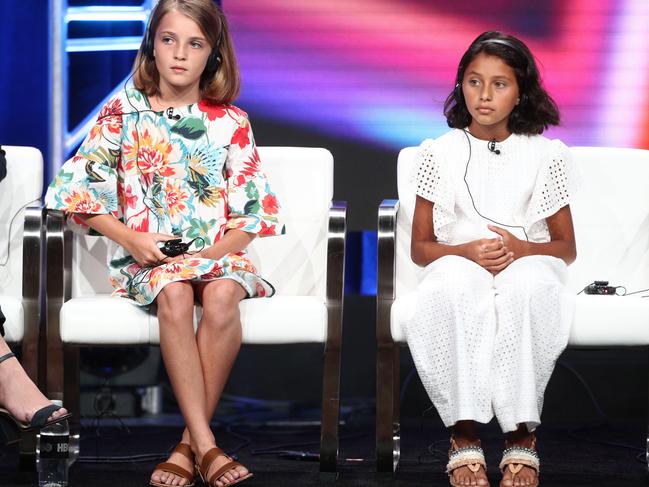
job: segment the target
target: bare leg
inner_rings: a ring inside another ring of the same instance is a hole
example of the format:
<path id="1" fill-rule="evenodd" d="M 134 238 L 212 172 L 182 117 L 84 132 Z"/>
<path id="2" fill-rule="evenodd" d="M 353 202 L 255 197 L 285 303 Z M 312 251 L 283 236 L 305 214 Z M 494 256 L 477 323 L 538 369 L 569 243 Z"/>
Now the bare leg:
<path id="1" fill-rule="evenodd" d="M 224 387 L 240 348 L 242 335 L 239 308 L 240 301 L 246 297 L 246 292 L 237 282 L 227 279 L 197 283 L 197 294 L 203 307 L 203 316 L 198 330 L 197 341 L 202 364 L 206 395 L 206 401 L 209 421 L 212 417 L 220 399 Z M 248 474 L 248 470 L 242 467 L 227 472 L 217 483 L 217 487 L 228 484 L 224 480 L 231 481 Z M 223 457 L 218 457 L 209 472 L 214 472 L 228 461 Z M 200 460 L 205 452 L 198 449 L 197 454 Z"/>
<path id="2" fill-rule="evenodd" d="M 480 443 L 475 422 L 468 420 L 463 420 L 456 423 L 451 429 L 458 447 L 460 448 L 472 445 L 479 445 Z M 452 471 L 453 479 L 456 484 L 468 486 L 489 486 L 485 471 L 482 468 L 475 473 L 470 470 L 467 465 L 456 469 Z"/>
<path id="3" fill-rule="evenodd" d="M 16 358 L 10 358 L 0 364 L 0 406 L 6 408 L 12 416 L 22 423 L 29 423 L 36 411 L 51 404 L 51 403 L 40 391 L 27 375 Z M 0 357 L 11 352 L 4 339 L 0 337 Z M 68 413 L 63 408 L 51 414 L 50 419 L 55 419 Z"/>
<path id="4" fill-rule="evenodd" d="M 214 438 L 208 423 L 202 367 L 193 327 L 194 291 L 191 282 L 174 282 L 165 286 L 156 299 L 158 307 L 158 317 L 160 328 L 160 346 L 166 369 L 183 417 L 197 447 L 205 450 L 214 445 Z M 164 472 L 155 471 L 151 479 L 169 485 L 186 485 L 185 481 L 174 475 Z M 187 467 L 180 461 L 173 461 L 184 468 Z M 193 471 L 192 466 L 186 470 Z"/>
<path id="5" fill-rule="evenodd" d="M 231 280 L 217 280 L 213 281 L 195 283 L 196 294 L 203 306 L 203 314 L 196 339 L 202 370 L 206 402 L 206 420 L 208 424 L 213 415 L 241 344 L 241 327 L 239 315 L 239 303 L 247 294 L 239 284 Z M 160 478 L 166 485 L 185 485 L 184 481 L 172 474 L 166 474 L 156 471 L 151 478 Z M 190 444 L 200 459 L 213 444 L 206 449 L 201 449 L 193 440 L 186 428 L 181 439 L 183 443 Z M 229 481 L 248 474 L 248 470 L 241 466 L 223 475 L 222 479 Z M 192 467 L 184 456 L 173 455 L 167 460 L 191 471 Z M 210 471 L 214 472 L 226 462 L 225 458 L 221 457 L 216 459 Z M 225 482 L 217 482 L 217 486 L 227 485 Z"/>

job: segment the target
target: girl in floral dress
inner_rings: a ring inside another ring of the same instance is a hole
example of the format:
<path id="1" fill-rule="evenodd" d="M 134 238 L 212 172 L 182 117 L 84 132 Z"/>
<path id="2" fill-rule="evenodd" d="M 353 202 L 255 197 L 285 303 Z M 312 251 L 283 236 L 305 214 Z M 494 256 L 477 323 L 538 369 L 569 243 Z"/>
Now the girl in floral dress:
<path id="1" fill-rule="evenodd" d="M 239 73 L 226 19 L 212 0 L 160 0 L 151 14 L 150 23 L 136 59 L 132 87 L 124 89 L 105 104 L 96 123 L 74 157 L 65 163 L 47 191 L 46 206 L 67 212 L 71 224 L 108 237 L 110 277 L 116 295 L 143 307 L 156 303 L 160 330 L 160 345 L 168 375 L 187 426 L 181 440 L 167 462 L 156 466 L 149 484 L 156 486 L 192 486 L 196 469 L 210 486 L 232 485 L 252 476 L 249 471 L 217 448 L 209 423 L 241 344 L 239 302 L 246 298 L 272 296 L 273 286 L 260 277 L 244 251 L 253 238 L 283 234 L 284 228 L 278 217 L 279 205 L 262 171 L 247 115 L 231 104 L 239 93 Z M 160 250 L 164 241 L 176 238 L 193 243 L 187 253 L 170 258 Z M 203 313 L 196 336 L 193 329 L 193 311 L 195 300 L 203 306 Z"/>

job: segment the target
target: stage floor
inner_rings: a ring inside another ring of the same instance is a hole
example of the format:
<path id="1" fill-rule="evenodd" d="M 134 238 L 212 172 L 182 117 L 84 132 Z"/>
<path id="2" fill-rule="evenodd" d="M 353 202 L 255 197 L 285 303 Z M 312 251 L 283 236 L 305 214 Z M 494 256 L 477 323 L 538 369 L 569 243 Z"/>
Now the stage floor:
<path id="1" fill-rule="evenodd" d="M 541 485 L 554 487 L 575 486 L 619 487 L 649 485 L 649 478 L 642 460 L 646 428 L 646 424 L 617 422 L 606 426 L 545 424 L 539 431 L 539 448 L 542 461 Z M 159 456 L 174 445 L 181 430 L 179 418 L 172 415 L 143 420 L 124 420 L 123 427 L 115 420 L 83 420 L 81 460 L 70 469 L 70 487 L 140 487 L 148 485 L 149 475 Z M 375 473 L 373 420 L 370 413 L 354 415 L 342 429 L 340 471 L 336 486 L 448 486 L 445 473 L 447 440 L 444 428 L 428 419 L 410 418 L 404 421 L 402 440 L 402 460 L 396 475 Z M 239 416 L 236 426 L 219 424 L 214 427 L 220 446 L 230 452 L 235 451 L 241 460 L 255 475 L 242 486 L 307 486 L 333 482 L 319 475 L 317 461 L 287 459 L 276 452 L 281 451 L 317 452 L 318 426 L 247 421 L 244 416 Z M 0 448 L 0 486 L 35 486 L 35 474 L 18 471 L 17 446 Z M 483 430 L 483 443 L 489 465 L 489 477 L 492 485 L 498 485 L 499 477 L 497 469 L 502 443 L 497 427 L 493 423 Z M 97 463 L 93 457 L 118 457 L 120 463 Z M 584 427 L 576 432 L 574 427 Z"/>

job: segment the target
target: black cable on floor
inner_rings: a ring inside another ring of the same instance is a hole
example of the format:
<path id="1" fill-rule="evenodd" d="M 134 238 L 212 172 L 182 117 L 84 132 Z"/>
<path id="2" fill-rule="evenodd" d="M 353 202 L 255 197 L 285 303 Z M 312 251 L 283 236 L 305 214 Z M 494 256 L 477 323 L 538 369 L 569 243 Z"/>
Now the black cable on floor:
<path id="1" fill-rule="evenodd" d="M 252 455 L 259 455 L 276 454 L 291 448 L 316 445 L 320 445 L 320 439 L 304 442 L 287 443 L 274 445 L 267 447 L 250 450 Z M 371 436 L 375 433 L 373 431 L 368 433 L 359 433 L 339 437 L 339 442 Z"/>
<path id="2" fill-rule="evenodd" d="M 594 429 L 600 429 L 610 424 L 610 420 L 597 400 L 594 393 L 582 375 L 572 366 L 563 360 L 559 360 L 557 363 L 572 373 L 582 385 L 590 399 L 592 404 L 601 420 L 601 422 L 595 425 L 571 429 L 568 434 L 573 439 L 583 442 L 637 451 L 641 452 L 636 456 L 636 460 L 646 464 L 646 457 L 644 458 L 646 450 L 639 447 L 622 443 L 593 439 L 580 435 L 579 432 Z"/>
<path id="3" fill-rule="evenodd" d="M 609 418 L 603 410 L 596 398 L 594 393 L 589 385 L 582 375 L 571 365 L 564 360 L 559 359 L 557 363 L 573 374 L 577 380 L 581 383 L 591 401 L 591 402 L 597 413 L 600 418 L 607 423 L 609 422 Z"/>

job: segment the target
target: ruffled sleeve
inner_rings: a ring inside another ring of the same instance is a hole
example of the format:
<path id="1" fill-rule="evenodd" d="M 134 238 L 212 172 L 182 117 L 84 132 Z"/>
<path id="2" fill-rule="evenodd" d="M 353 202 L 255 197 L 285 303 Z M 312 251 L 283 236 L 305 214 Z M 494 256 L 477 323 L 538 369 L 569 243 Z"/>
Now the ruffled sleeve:
<path id="1" fill-rule="evenodd" d="M 417 195 L 434 203 L 433 210 L 433 226 L 435 235 L 438 241 L 445 242 L 449 240 L 448 227 L 457 220 L 454 209 L 455 199 L 451 183 L 451 175 L 444 163 L 445 159 L 436 146 L 436 141 L 427 138 L 420 146 L 415 162 L 415 191 Z"/>
<path id="2" fill-rule="evenodd" d="M 260 167 L 260 161 L 247 115 L 242 111 L 235 109 L 237 121 L 228 151 L 225 170 L 228 202 L 227 229 L 238 229 L 264 237 L 285 234 L 285 228 L 279 217 L 280 207 L 277 199 Z"/>
<path id="3" fill-rule="evenodd" d="M 75 214 L 113 214 L 117 219 L 122 217 L 118 202 L 118 174 L 117 169 L 121 161 L 122 104 L 119 97 L 114 97 L 102 108 L 94 125 L 74 156 L 65 162 L 49 186 L 45 198 L 46 207 L 66 212 L 76 230 L 90 230 L 81 220 Z"/>
<path id="4" fill-rule="evenodd" d="M 528 236 L 532 241 L 544 241 L 548 239 L 549 233 L 545 219 L 555 214 L 562 208 L 569 205 L 580 185 L 580 178 L 567 146 L 558 140 L 551 140 L 550 149 L 540 167 L 530 201 L 526 217 L 526 224 Z"/>

